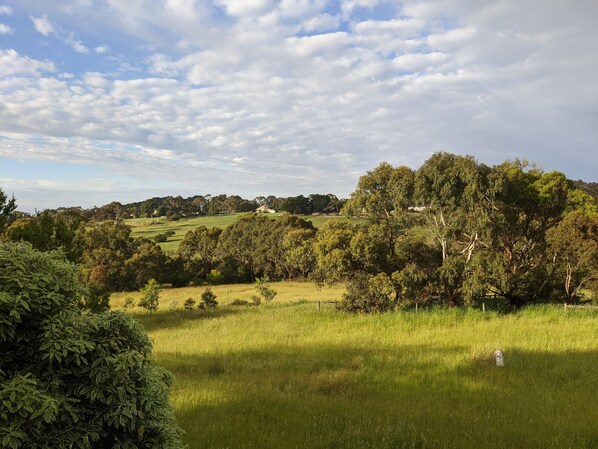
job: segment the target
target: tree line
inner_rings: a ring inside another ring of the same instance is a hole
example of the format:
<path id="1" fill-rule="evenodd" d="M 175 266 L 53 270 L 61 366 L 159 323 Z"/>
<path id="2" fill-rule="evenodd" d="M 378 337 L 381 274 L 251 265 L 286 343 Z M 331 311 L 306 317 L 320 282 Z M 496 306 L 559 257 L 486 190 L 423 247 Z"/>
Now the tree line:
<path id="1" fill-rule="evenodd" d="M 179 196 L 171 196 L 150 198 L 140 202 L 125 204 L 115 201 L 102 206 L 85 209 L 80 207 L 60 208 L 47 211 L 51 214 L 76 215 L 87 221 L 122 220 L 133 218 L 142 218 L 165 217 L 170 220 L 177 220 L 184 217 L 251 212 L 255 212 L 260 206 L 279 212 L 286 212 L 300 215 L 319 214 L 339 214 L 346 201 L 333 194 L 315 194 L 284 197 L 268 196 L 259 196 L 251 200 L 245 199 L 237 195 L 230 195 L 222 194 L 213 196 L 209 195 L 197 195 L 186 198 Z M 31 218 L 30 214 L 16 211 L 15 218 Z"/>
<path id="2" fill-rule="evenodd" d="M 320 284 L 344 282 L 349 286 L 341 307 L 351 311 L 380 311 L 427 304 L 463 305 L 494 298 L 511 307 L 520 307 L 530 303 L 557 301 L 575 302 L 588 291 L 598 291 L 598 202 L 587 187 L 592 184 L 569 181 L 561 172 L 545 172 L 524 161 L 507 161 L 491 168 L 471 157 L 437 152 L 417 170 L 383 163 L 363 176 L 341 212 L 349 218 L 329 221 L 318 230 L 304 218 L 288 213 L 275 220 L 259 214 L 247 213 L 225 229 L 199 227 L 186 234 L 176 254 L 167 256 L 153 240 L 131 238 L 131 228 L 118 221 L 87 221 L 85 215 L 71 209 L 44 212 L 26 219 L 6 219 L 3 235 L 5 240 L 27 241 L 40 250 L 62 249 L 70 260 L 77 263 L 89 292 L 90 304 L 106 304 L 109 292 L 140 289 L 150 279 L 176 286 L 241 282 L 248 282 L 265 275 L 273 279 L 311 279 Z"/>

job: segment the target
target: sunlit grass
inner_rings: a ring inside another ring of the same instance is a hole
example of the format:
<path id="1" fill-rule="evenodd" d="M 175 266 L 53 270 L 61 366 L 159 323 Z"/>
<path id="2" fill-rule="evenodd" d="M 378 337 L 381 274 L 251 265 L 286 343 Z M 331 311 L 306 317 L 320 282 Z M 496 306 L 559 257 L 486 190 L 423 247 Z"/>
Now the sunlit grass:
<path id="1" fill-rule="evenodd" d="M 274 284 L 279 294 L 272 303 L 255 307 L 230 307 L 224 297 L 229 289 L 232 296 L 251 295 L 251 286 L 222 286 L 213 288 L 222 304 L 214 310 L 189 312 L 162 307 L 155 316 L 135 312 L 154 340 L 154 358 L 177 376 L 171 396 L 190 448 L 579 448 L 598 448 L 598 314 L 590 310 L 565 311 L 562 307 L 537 307 L 506 316 L 473 310 L 444 310 L 392 313 L 368 316 L 343 314 L 330 305 L 317 311 L 314 302 L 319 294 L 339 299 L 343 288 L 317 291 L 308 283 Z M 496 368 L 492 354 L 497 347 L 506 353 L 506 368 Z M 182 300 L 202 288 L 163 291 Z M 114 297 L 115 307 L 123 295 Z"/>

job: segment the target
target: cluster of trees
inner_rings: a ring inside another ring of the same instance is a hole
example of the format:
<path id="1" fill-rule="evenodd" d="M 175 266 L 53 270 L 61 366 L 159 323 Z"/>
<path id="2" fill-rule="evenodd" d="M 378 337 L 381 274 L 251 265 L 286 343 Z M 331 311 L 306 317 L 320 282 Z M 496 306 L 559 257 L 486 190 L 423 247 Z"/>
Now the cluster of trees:
<path id="1" fill-rule="evenodd" d="M 339 213 L 345 200 L 339 200 L 334 194 L 311 194 L 306 197 L 302 195 L 288 197 L 260 196 L 251 200 L 245 199 L 237 195 L 221 195 L 197 195 L 186 198 L 179 196 L 156 197 L 142 201 L 123 205 L 119 202 L 114 202 L 87 210 L 79 208 L 59 209 L 51 212 L 63 212 L 67 210 L 76 211 L 87 220 L 99 221 L 110 220 L 122 220 L 134 217 L 159 217 L 163 216 L 175 220 L 185 217 L 201 215 L 212 215 L 233 213 L 254 212 L 259 207 L 264 205 L 273 210 L 303 215 L 316 213 L 323 214 L 332 214 Z"/>
<path id="2" fill-rule="evenodd" d="M 535 302 L 576 301 L 584 288 L 598 291 L 598 207 L 596 199 L 570 181 L 560 172 L 544 172 L 526 162 L 510 160 L 492 168 L 478 162 L 473 158 L 437 152 L 416 171 L 406 167 L 393 167 L 385 162 L 362 177 L 345 208 L 347 214 L 366 218 L 369 223 L 364 227 L 347 224 L 339 226 L 317 266 L 334 271 L 332 278 L 349 280 L 349 290 L 344 299 L 344 307 L 349 310 L 386 310 L 402 304 L 433 301 L 453 305 L 467 304 L 489 296 L 500 298 L 514 308 Z"/>
<path id="3" fill-rule="evenodd" d="M 72 209 L 54 212 L 46 211 L 31 217 L 13 219 L 7 213 L 5 219 L 7 225 L 0 231 L 3 240 L 28 242 L 35 248 L 42 251 L 61 249 L 70 261 L 78 264 L 81 278 L 88 293 L 83 305 L 91 310 L 97 311 L 107 308 L 109 293 L 117 291 L 129 291 L 142 289 L 152 278 L 161 284 L 183 286 L 188 284 L 246 282 L 252 281 L 266 274 L 276 279 L 308 276 L 313 264 L 313 250 L 304 242 L 313 240 L 316 230 L 310 222 L 293 215 L 285 215 L 276 220 L 254 213 L 246 214 L 225 229 L 200 227 L 187 233 L 179 248 L 178 253 L 171 256 L 164 253 L 156 241 L 143 238 L 134 239 L 131 235 L 131 228 L 120 221 L 86 221 L 84 215 Z"/>

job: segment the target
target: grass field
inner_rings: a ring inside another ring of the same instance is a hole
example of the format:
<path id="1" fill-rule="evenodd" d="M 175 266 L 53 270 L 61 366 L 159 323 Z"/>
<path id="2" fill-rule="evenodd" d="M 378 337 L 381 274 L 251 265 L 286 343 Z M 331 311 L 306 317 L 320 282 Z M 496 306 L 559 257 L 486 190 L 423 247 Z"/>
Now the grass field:
<path id="1" fill-rule="evenodd" d="M 132 227 L 132 237 L 143 237 L 151 239 L 156 235 L 171 230 L 175 231 L 175 235 L 169 238 L 167 242 L 160 243 L 161 248 L 168 253 L 175 253 L 188 230 L 193 230 L 199 226 L 203 225 L 209 228 L 216 227 L 224 228 L 237 220 L 241 213 L 226 214 L 188 218 L 184 218 L 177 221 L 168 221 L 163 217 L 153 219 L 147 218 L 141 218 L 124 220 L 126 224 Z M 304 216 L 304 218 L 312 222 L 316 228 L 321 226 L 326 222 L 330 220 L 344 220 L 345 218 L 341 216 Z M 265 215 L 273 219 L 280 217 L 281 213 L 267 214 Z"/>
<path id="2" fill-rule="evenodd" d="M 327 304 L 318 313 L 314 300 L 339 298 L 343 290 L 339 287 L 317 291 L 309 282 L 272 284 L 279 294 L 272 303 L 254 307 L 236 307 L 227 305 L 234 297 L 247 298 L 253 294 L 251 285 L 214 287 L 221 305 L 216 310 L 187 312 L 179 308 L 188 296 L 199 299 L 202 288 L 163 290 L 160 310 L 151 317 L 136 308 L 133 312 L 154 339 L 154 359 L 176 375 L 172 398 L 180 425 L 184 428 L 189 449 L 382 448 L 598 448 L 598 315 L 592 311 L 565 311 L 559 307 L 539 307 L 504 316 L 472 310 L 443 310 L 363 316 L 343 314 Z M 496 368 L 492 353 L 498 346 L 505 352 L 506 368 Z M 113 308 L 119 308 L 125 295 L 114 295 Z M 179 309 L 168 308 L 171 301 L 177 300 Z"/>

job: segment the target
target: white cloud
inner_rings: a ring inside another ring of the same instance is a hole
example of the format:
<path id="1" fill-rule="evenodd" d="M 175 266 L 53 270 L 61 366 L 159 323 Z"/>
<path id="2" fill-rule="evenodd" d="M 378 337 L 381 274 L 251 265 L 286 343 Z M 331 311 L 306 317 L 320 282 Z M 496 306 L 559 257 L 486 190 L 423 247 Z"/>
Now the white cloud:
<path id="1" fill-rule="evenodd" d="M 67 160 L 100 167 L 124 177 L 151 178 L 183 190 L 240 193 L 248 196 L 259 193 L 293 194 L 330 191 L 345 195 L 354 188 L 357 177 L 383 160 L 416 166 L 436 150 L 474 154 L 489 164 L 520 156 L 591 180 L 598 156 L 589 150 L 594 149 L 598 62 L 593 46 L 598 39 L 593 3 L 583 0 L 574 8 L 553 0 L 547 0 L 540 15 L 535 5 L 508 0 L 491 4 L 470 0 L 425 3 L 357 0 L 339 4 L 321 0 L 255 1 L 221 1 L 218 8 L 194 1 L 103 0 L 89 4 L 68 0 L 69 10 L 48 11 L 45 2 L 29 0 L 35 17 L 51 17 L 57 39 L 71 38 L 104 62 L 119 59 L 132 65 L 70 76 L 55 72 L 52 62 L 33 60 L 7 50 L 0 53 L 0 156 L 20 155 L 27 160 Z M 105 52 L 91 42 L 116 42 L 120 35 L 119 53 L 130 40 L 140 58 Z M 90 35 L 78 24 L 93 11 Z M 578 157 L 561 157 L 564 149 Z M 136 71 L 143 63 L 147 72 Z"/>
<path id="2" fill-rule="evenodd" d="M 320 32 L 324 31 L 335 30 L 339 27 L 340 23 L 340 15 L 331 15 L 324 13 L 326 14 L 321 14 L 305 19 L 300 27 L 307 32 Z"/>
<path id="3" fill-rule="evenodd" d="M 94 53 L 101 55 L 105 54 L 110 53 L 110 47 L 107 45 L 102 45 L 95 47 L 94 51 L 96 52 Z"/>
<path id="4" fill-rule="evenodd" d="M 89 53 L 89 49 L 84 45 L 82 41 L 77 38 L 73 33 L 69 33 L 68 35 L 64 36 L 63 41 L 68 45 L 76 52 L 82 54 L 87 54 Z"/>
<path id="5" fill-rule="evenodd" d="M 5 24 L 0 23 L 0 35 L 4 35 L 13 34 L 14 30 L 9 26 Z"/>
<path id="6" fill-rule="evenodd" d="M 217 0 L 217 3 L 223 7 L 229 15 L 238 17 L 253 16 L 263 12 L 272 6 L 271 0 Z"/>
<path id="7" fill-rule="evenodd" d="M 32 59 L 28 57 L 19 55 L 15 50 L 6 50 L 0 49 L 0 78 L 18 75 L 38 75 L 43 72 L 53 72 L 56 70 L 54 64 L 48 61 L 41 61 Z"/>
<path id="8" fill-rule="evenodd" d="M 0 15 L 12 15 L 13 11 L 11 7 L 7 6 L 0 6 Z"/>
<path id="9" fill-rule="evenodd" d="M 52 34 L 56 34 L 56 29 L 52 22 L 45 17 L 35 17 L 31 16 L 30 18 L 37 32 L 47 37 Z"/>
<path id="10" fill-rule="evenodd" d="M 107 80 L 103 77 L 101 73 L 95 72 L 89 72 L 84 75 L 83 81 L 85 85 L 95 88 L 104 88 L 107 84 Z"/>

